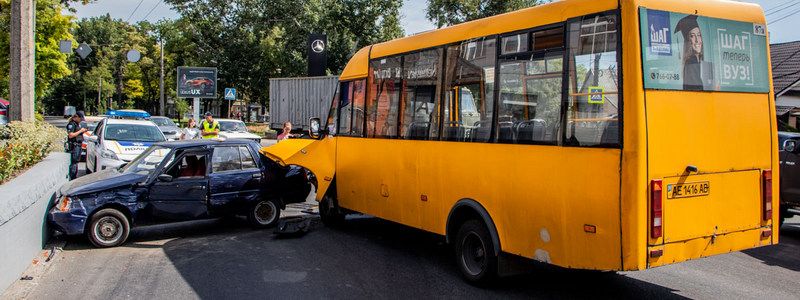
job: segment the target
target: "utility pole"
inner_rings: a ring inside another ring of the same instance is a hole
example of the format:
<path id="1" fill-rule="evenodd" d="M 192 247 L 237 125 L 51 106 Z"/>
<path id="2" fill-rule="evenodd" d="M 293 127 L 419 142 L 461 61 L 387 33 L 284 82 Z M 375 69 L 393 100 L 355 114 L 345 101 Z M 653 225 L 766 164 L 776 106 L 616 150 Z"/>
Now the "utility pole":
<path id="1" fill-rule="evenodd" d="M 160 93 L 159 107 L 159 111 L 162 116 L 166 116 L 165 110 L 164 75 L 164 47 L 163 38 L 159 30 L 160 50 L 160 81 L 159 85 Z"/>
<path id="2" fill-rule="evenodd" d="M 99 77 L 98 80 L 98 92 L 96 109 L 95 113 L 98 114 L 100 114 L 100 109 L 102 101 L 102 97 L 101 99 L 102 93 L 102 77 Z"/>
<path id="3" fill-rule="evenodd" d="M 15 121 L 34 121 L 35 71 L 34 35 L 35 31 L 35 0 L 11 0 L 10 64 L 9 86 L 11 107 L 9 108 L 10 120 Z"/>

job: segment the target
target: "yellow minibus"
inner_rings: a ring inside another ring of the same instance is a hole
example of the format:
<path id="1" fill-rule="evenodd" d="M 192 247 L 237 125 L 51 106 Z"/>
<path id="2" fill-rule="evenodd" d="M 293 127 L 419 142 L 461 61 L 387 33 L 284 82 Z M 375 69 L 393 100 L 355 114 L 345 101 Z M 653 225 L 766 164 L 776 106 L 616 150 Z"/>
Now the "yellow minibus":
<path id="1" fill-rule="evenodd" d="M 777 243 L 778 172 L 777 133 L 766 24 L 763 10 L 755 4 L 716 0 L 563 0 L 368 46 L 355 53 L 344 69 L 327 120 L 311 119 L 312 139 L 287 140 L 262 149 L 262 153 L 282 164 L 303 166 L 315 175 L 321 214 L 326 225 L 342 222 L 346 213 L 363 213 L 441 235 L 453 246 L 459 267 L 468 282 L 485 282 L 505 273 L 516 259 L 525 258 L 567 268 L 598 270 L 639 270 Z"/>

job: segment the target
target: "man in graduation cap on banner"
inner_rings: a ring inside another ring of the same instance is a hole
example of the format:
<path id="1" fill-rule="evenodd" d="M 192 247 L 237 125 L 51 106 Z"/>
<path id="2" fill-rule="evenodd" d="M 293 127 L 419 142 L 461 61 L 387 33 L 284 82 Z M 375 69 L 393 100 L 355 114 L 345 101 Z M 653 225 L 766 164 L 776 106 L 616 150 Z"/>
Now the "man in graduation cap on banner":
<path id="1" fill-rule="evenodd" d="M 683 72 L 683 90 L 714 90 L 714 68 L 711 62 L 704 61 L 703 40 L 702 34 L 698 24 L 696 15 L 689 15 L 679 20 L 674 31 L 682 33 L 684 46 L 682 54 Z"/>

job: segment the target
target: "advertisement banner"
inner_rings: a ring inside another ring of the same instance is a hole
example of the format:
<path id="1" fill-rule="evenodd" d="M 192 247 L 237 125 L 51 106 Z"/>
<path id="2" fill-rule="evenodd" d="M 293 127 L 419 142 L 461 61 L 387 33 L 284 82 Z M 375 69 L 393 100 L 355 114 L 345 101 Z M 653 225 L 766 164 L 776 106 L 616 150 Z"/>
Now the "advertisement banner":
<path id="1" fill-rule="evenodd" d="M 217 82 L 217 68 L 197 67 L 177 67 L 177 96 L 183 98 L 217 98 L 216 88 Z"/>
<path id="2" fill-rule="evenodd" d="M 644 88 L 651 89 L 769 93 L 770 89 L 767 56 L 767 42 L 765 25 L 640 8 L 640 19 L 644 82 Z"/>

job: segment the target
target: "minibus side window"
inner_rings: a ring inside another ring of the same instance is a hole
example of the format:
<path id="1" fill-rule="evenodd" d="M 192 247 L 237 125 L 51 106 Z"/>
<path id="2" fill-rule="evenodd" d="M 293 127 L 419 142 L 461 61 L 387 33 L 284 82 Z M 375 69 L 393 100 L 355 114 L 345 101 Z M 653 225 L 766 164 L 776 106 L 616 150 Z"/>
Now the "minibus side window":
<path id="1" fill-rule="evenodd" d="M 339 100 L 340 104 L 339 117 L 339 127 L 338 131 L 340 135 L 350 135 L 351 122 L 352 110 L 352 100 L 351 102 L 352 95 L 351 82 L 341 82 L 339 90 Z"/>
<path id="2" fill-rule="evenodd" d="M 499 92 L 497 134 L 497 141 L 503 143 L 538 144 L 557 144 L 560 138 L 563 70 L 563 27 L 533 32 L 534 52 L 502 56 L 499 63 Z"/>
<path id="3" fill-rule="evenodd" d="M 433 49 L 405 55 L 403 60 L 404 92 L 401 108 L 402 113 L 400 123 L 401 137 L 405 139 L 438 139 L 438 118 L 437 114 L 441 84 L 441 75 L 442 49 Z"/>
<path id="4" fill-rule="evenodd" d="M 353 113 L 352 122 L 351 135 L 353 136 L 362 137 L 364 133 L 365 106 L 366 86 L 366 82 L 363 78 L 362 80 L 352 81 L 352 101 L 353 105 L 352 112 Z"/>
<path id="5" fill-rule="evenodd" d="M 339 89 L 340 83 L 335 86 L 337 87 L 332 101 L 331 100 L 331 105 L 327 119 L 326 126 L 328 133 L 333 136 L 336 135 L 338 116 L 339 94 Z"/>
<path id="6" fill-rule="evenodd" d="M 620 142 L 620 124 L 619 68 L 617 48 L 619 31 L 616 15 L 597 15 L 584 17 L 576 21 L 570 22 L 568 26 L 569 50 L 568 56 L 569 62 L 568 76 L 569 82 L 567 99 L 566 132 L 564 145 L 579 146 L 618 146 Z"/>
<path id="7" fill-rule="evenodd" d="M 398 120 L 402 73 L 402 56 L 390 57 L 377 59 L 370 61 L 370 86 L 369 99 L 367 99 L 366 111 L 367 117 L 367 137 L 386 137 L 390 138 L 397 137 L 398 133 Z"/>
<path id="8" fill-rule="evenodd" d="M 443 140 L 458 141 L 489 142 L 491 135 L 491 130 L 493 122 L 494 91 L 495 66 L 497 49 L 495 38 L 482 38 L 463 42 L 458 45 L 448 46 L 447 51 L 445 69 L 445 80 L 444 99 L 442 107 L 443 122 L 441 135 Z"/>

